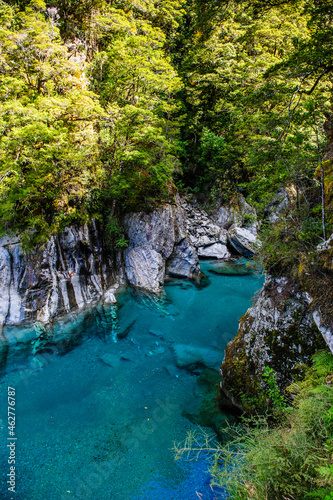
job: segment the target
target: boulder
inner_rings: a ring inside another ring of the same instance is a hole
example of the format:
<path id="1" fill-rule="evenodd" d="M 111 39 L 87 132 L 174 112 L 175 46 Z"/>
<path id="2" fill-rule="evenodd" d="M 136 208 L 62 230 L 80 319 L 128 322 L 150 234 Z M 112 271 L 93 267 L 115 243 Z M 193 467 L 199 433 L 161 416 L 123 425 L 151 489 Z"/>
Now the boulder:
<path id="1" fill-rule="evenodd" d="M 170 258 L 167 262 L 166 269 L 166 274 L 172 277 L 187 278 L 189 279 L 192 278 L 200 273 L 200 268 L 198 256 L 195 249 L 186 238 L 180 244 L 176 246 L 173 253 Z"/>
<path id="2" fill-rule="evenodd" d="M 120 361 L 119 357 L 113 354 L 109 353 L 104 353 L 100 358 L 104 363 L 112 367 L 112 368 L 116 368 L 120 365 Z"/>
<path id="3" fill-rule="evenodd" d="M 236 406 L 247 409 L 251 403 L 258 407 L 265 405 L 266 397 L 261 391 L 267 387 L 263 375 L 266 366 L 274 370 L 277 383 L 282 390 L 289 385 L 302 374 L 306 363 L 310 363 L 311 357 L 317 350 L 325 348 L 325 342 L 316 324 L 316 320 L 310 307 L 307 294 L 302 291 L 299 286 L 289 278 L 272 278 L 267 276 L 265 284 L 255 303 L 240 320 L 238 334 L 228 345 L 225 352 L 225 357 L 220 371 L 222 378 L 221 388 Z"/>
<path id="4" fill-rule="evenodd" d="M 256 235 L 251 232 L 247 229 L 243 228 L 233 225 L 228 232 L 228 239 L 229 245 L 241 255 L 245 257 L 250 258 L 254 255 L 257 250 L 260 243 Z"/>
<path id="5" fill-rule="evenodd" d="M 205 247 L 203 247 L 198 249 L 198 257 L 209 258 L 224 259 L 228 259 L 232 256 L 231 255 L 226 246 L 226 245 L 219 243 L 215 243 L 209 246 Z"/>
<path id="6" fill-rule="evenodd" d="M 199 260 L 195 249 L 186 235 L 185 220 L 185 211 L 180 204 L 178 196 L 176 206 L 166 205 L 157 209 L 150 213 L 141 212 L 128 215 L 125 219 L 125 226 L 129 239 L 129 248 L 124 251 L 125 271 L 128 282 L 135 286 L 155 293 L 161 291 L 164 282 L 165 270 L 168 275 L 176 277 L 192 278 L 200 273 Z"/>
<path id="7" fill-rule="evenodd" d="M 160 292 L 164 282 L 165 263 L 161 254 L 156 251 L 146 244 L 145 246 L 127 248 L 124 253 L 126 274 L 128 282 L 134 286 L 148 290 L 152 292 Z"/>

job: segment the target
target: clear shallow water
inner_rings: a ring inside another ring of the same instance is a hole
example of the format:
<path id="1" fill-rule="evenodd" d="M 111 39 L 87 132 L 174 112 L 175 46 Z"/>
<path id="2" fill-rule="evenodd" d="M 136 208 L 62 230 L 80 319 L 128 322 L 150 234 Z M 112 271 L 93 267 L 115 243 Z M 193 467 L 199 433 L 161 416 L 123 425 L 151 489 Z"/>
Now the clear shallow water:
<path id="1" fill-rule="evenodd" d="M 210 280 L 209 286 L 199 289 L 189 282 L 175 280 L 166 285 L 164 298 L 160 301 L 152 300 L 149 296 L 128 291 L 121 295 L 117 306 L 97 307 L 83 324 L 85 341 L 65 355 L 40 358 L 45 364 L 42 370 L 17 372 L 6 375 L 0 382 L 0 457 L 1 461 L 0 492 L 3 498 L 14 498 L 18 500 L 68 500 L 72 499 L 125 500 L 194 500 L 201 494 L 203 500 L 223 499 L 223 494 L 211 491 L 205 462 L 174 461 L 172 450 L 173 442 L 180 442 L 194 425 L 183 415 L 197 412 L 203 391 L 193 373 L 177 368 L 172 346 L 177 343 L 213 348 L 221 352 L 221 362 L 226 344 L 235 336 L 239 319 L 251 304 L 250 300 L 262 284 L 262 279 L 252 275 L 222 275 L 209 272 L 216 270 L 217 263 L 203 262 L 201 267 Z M 8 470 L 7 385 L 16 388 L 16 494 L 8 495 L 6 482 Z M 59 323 L 57 329 L 65 328 L 64 323 Z"/>

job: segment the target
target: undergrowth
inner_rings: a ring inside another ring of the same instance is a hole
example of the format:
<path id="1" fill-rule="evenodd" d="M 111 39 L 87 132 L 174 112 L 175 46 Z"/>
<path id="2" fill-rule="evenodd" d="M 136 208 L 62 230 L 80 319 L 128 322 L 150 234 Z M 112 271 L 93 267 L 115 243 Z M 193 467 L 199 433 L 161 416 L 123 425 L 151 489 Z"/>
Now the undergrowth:
<path id="1" fill-rule="evenodd" d="M 288 389 L 293 401 L 292 406 L 287 407 L 277 398 L 278 413 L 279 418 L 272 419 L 272 415 L 244 417 L 239 424 L 224 429 L 230 435 L 227 444 L 220 445 L 208 434 L 199 429 L 197 433 L 188 434 L 185 442 L 174 446 L 176 459 L 184 457 L 192 459 L 202 453 L 209 457 L 212 484 L 225 488 L 232 500 L 333 500 L 333 357 L 330 352 L 320 351 L 313 357 L 313 365 L 307 372 L 303 381 L 292 384 Z"/>

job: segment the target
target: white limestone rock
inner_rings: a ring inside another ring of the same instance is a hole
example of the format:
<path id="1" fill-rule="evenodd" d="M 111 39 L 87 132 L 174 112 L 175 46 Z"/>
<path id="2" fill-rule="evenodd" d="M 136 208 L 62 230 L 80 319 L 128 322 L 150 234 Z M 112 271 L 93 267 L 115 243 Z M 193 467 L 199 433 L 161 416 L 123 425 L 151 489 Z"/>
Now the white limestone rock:
<path id="1" fill-rule="evenodd" d="M 228 241 L 231 247 L 232 247 L 241 255 L 245 257 L 250 258 L 255 254 L 260 244 L 260 243 L 256 235 L 244 228 L 232 225 L 228 232 Z"/>
<path id="2" fill-rule="evenodd" d="M 226 245 L 219 243 L 214 243 L 214 244 L 204 247 L 198 249 L 198 253 L 199 257 L 209 258 L 222 259 L 229 259 L 231 256 L 231 254 L 227 248 Z"/>
<path id="3" fill-rule="evenodd" d="M 124 253 L 127 280 L 132 285 L 156 293 L 161 291 L 164 282 L 165 264 L 161 254 L 147 245 L 143 246 L 127 248 Z"/>

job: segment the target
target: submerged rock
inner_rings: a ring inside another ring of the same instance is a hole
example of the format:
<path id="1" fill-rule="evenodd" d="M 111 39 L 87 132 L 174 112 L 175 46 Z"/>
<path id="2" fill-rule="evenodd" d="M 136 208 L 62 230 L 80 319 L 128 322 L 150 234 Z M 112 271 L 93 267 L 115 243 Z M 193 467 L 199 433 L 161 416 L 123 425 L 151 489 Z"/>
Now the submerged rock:
<path id="1" fill-rule="evenodd" d="M 110 366 L 113 368 L 117 368 L 120 364 L 120 360 L 118 356 L 114 355 L 115 354 L 106 353 L 100 357 L 101 361 Z"/>
<path id="2" fill-rule="evenodd" d="M 173 377 L 179 378 L 180 372 L 180 371 L 176 366 L 172 365 L 166 365 L 164 368 L 169 375 Z"/>
<path id="3" fill-rule="evenodd" d="M 133 328 L 133 327 L 137 320 L 135 319 L 126 327 L 120 331 L 117 332 L 117 338 L 119 339 L 123 339 L 127 337 Z"/>
<path id="4" fill-rule="evenodd" d="M 253 274 L 254 270 L 249 266 L 247 266 L 247 262 L 240 258 L 240 261 L 232 262 L 225 262 L 214 264 L 209 270 L 210 273 L 219 275 L 232 276 L 243 276 Z"/>
<path id="5" fill-rule="evenodd" d="M 135 353 L 130 352 L 126 352 L 122 354 L 121 353 L 120 359 L 123 360 L 127 361 L 136 362 L 138 358 L 138 355 Z"/>
<path id="6" fill-rule="evenodd" d="M 221 353 L 217 351 L 211 349 L 198 347 L 190 345 L 181 344 L 177 344 L 173 346 L 176 357 L 176 362 L 178 367 L 185 368 L 190 370 L 194 370 L 198 368 L 206 367 L 211 368 L 218 368 L 221 361 Z"/>
<path id="7" fill-rule="evenodd" d="M 149 330 L 149 333 L 154 336 L 156 336 L 162 338 L 164 337 L 164 332 L 159 330 L 151 329 L 153 330 Z"/>

